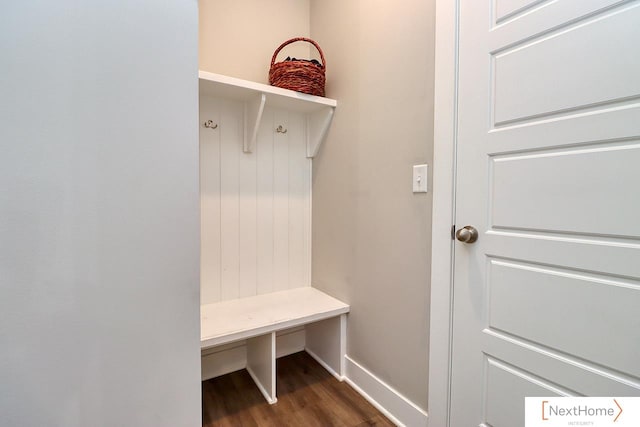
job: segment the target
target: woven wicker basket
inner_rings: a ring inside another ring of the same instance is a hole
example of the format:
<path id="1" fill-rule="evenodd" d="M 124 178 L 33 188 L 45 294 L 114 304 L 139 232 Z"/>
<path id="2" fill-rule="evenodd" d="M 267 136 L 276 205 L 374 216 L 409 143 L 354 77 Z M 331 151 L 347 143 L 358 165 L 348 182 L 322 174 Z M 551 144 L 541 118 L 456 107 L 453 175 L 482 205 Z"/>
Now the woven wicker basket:
<path id="1" fill-rule="evenodd" d="M 325 96 L 325 80 L 326 62 L 322 50 L 316 42 L 310 39 L 302 37 L 298 37 L 289 40 L 280 45 L 273 54 L 269 74 L 269 82 L 271 85 L 304 93 L 319 96 Z M 301 60 L 292 60 L 275 63 L 276 58 L 279 52 L 286 46 L 297 41 L 304 41 L 312 44 L 320 53 L 321 61 L 320 66 L 309 61 Z"/>

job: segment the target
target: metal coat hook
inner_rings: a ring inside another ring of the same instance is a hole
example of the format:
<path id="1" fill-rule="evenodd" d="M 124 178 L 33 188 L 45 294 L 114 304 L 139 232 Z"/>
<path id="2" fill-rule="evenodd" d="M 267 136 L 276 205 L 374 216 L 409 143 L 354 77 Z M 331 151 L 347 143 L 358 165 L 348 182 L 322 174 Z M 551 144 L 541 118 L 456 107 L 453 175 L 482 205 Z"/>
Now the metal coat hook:
<path id="1" fill-rule="evenodd" d="M 205 121 L 204 124 L 203 124 L 205 128 L 214 129 L 216 129 L 218 126 L 218 124 L 214 124 L 212 120 L 209 120 Z"/>
<path id="2" fill-rule="evenodd" d="M 276 128 L 276 132 L 279 133 L 286 134 L 288 130 L 283 128 L 283 127 L 284 126 L 280 125 Z"/>

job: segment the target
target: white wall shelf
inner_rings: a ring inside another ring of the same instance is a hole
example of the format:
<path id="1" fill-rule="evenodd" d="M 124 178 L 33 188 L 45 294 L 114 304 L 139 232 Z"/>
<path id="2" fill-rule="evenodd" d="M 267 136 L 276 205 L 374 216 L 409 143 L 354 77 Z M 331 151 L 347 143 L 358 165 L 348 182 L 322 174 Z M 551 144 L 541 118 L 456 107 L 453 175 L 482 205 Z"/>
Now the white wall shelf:
<path id="1" fill-rule="evenodd" d="M 272 86 L 217 74 L 203 71 L 199 71 L 199 84 L 200 94 L 242 101 L 244 105 L 244 132 L 243 151 L 250 154 L 254 149 L 258 130 L 265 106 L 285 109 L 303 113 L 307 116 L 307 133 L 306 137 L 307 157 L 311 158 L 315 156 L 330 127 L 337 101 L 332 99 L 305 94 Z"/>

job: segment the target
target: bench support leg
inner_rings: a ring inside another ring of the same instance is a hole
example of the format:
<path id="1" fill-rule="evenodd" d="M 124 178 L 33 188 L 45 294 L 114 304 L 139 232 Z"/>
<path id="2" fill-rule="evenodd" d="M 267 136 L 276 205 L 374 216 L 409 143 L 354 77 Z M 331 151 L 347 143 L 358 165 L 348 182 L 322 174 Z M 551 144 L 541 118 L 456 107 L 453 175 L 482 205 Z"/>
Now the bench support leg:
<path id="1" fill-rule="evenodd" d="M 346 313 L 340 316 L 317 322 L 306 325 L 306 339 L 305 350 L 326 369 L 335 376 L 338 380 L 343 381 L 345 377 L 346 334 Z"/>
<path id="2" fill-rule="evenodd" d="M 247 339 L 247 370 L 253 379 L 263 395 L 270 404 L 277 403 L 276 390 L 276 360 L 275 331 L 269 334 Z"/>

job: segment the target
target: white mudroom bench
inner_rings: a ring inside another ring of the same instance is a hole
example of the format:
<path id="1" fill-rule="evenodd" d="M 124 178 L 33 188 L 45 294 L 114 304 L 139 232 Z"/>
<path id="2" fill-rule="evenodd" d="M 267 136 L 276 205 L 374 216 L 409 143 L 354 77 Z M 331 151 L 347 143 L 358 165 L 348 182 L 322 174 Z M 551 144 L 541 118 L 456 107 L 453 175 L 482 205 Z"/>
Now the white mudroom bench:
<path id="1" fill-rule="evenodd" d="M 294 289 L 214 303 L 201 306 L 201 349 L 205 350 L 214 347 L 239 341 L 246 340 L 246 368 L 260 390 L 269 403 L 276 403 L 276 332 L 304 325 L 305 339 L 305 350 L 329 371 L 341 381 L 344 377 L 344 358 L 346 350 L 346 315 L 350 309 L 348 305 L 312 287 L 303 287 Z"/>

